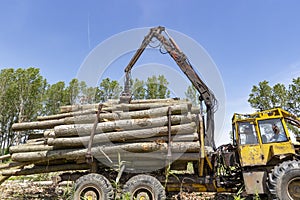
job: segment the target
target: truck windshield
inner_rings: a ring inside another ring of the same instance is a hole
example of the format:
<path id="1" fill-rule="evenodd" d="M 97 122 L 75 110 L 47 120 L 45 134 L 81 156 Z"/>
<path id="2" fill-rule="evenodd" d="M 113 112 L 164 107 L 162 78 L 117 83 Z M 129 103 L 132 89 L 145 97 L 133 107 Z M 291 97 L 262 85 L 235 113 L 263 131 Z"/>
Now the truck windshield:
<path id="1" fill-rule="evenodd" d="M 287 140 L 286 134 L 281 121 L 280 119 L 268 119 L 266 120 L 262 120 L 258 121 L 260 131 L 262 140 L 263 143 L 282 142 Z"/>

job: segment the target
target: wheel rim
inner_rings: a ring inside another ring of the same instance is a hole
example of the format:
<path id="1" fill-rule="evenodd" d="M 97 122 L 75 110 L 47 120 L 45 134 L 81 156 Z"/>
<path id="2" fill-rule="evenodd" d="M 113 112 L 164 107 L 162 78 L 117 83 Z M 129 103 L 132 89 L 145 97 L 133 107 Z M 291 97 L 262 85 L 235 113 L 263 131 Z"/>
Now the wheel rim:
<path id="1" fill-rule="evenodd" d="M 78 193 L 80 194 L 80 198 L 87 200 L 101 200 L 102 198 L 102 191 L 97 188 L 98 187 L 91 185 L 89 185 L 85 187 Z"/>
<path id="2" fill-rule="evenodd" d="M 154 195 L 151 189 L 146 187 L 139 187 L 141 188 L 137 188 L 133 193 L 133 195 L 134 199 L 141 200 L 154 200 Z"/>
<path id="3" fill-rule="evenodd" d="M 298 178 L 294 178 L 288 182 L 287 187 L 288 196 L 292 199 L 299 199 L 300 197 L 300 178 L 296 177 Z"/>

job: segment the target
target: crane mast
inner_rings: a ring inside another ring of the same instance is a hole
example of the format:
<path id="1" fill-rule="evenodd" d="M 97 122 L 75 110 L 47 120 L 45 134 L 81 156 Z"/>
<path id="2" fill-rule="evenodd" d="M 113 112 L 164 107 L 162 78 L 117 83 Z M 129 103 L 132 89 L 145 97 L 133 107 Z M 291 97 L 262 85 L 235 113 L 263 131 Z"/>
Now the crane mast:
<path id="1" fill-rule="evenodd" d="M 164 27 L 159 26 L 154 28 L 151 28 L 149 33 L 145 37 L 141 45 L 134 55 L 125 69 L 125 81 L 124 90 L 121 95 L 120 100 L 122 102 L 129 102 L 131 98 L 130 85 L 130 74 L 132 68 L 146 48 L 152 40 L 154 38 L 158 40 L 166 51 L 173 59 L 179 67 L 191 82 L 192 84 L 199 93 L 199 99 L 201 103 L 204 102 L 206 109 L 206 130 L 205 145 L 215 148 L 214 135 L 214 113 L 216 109 L 216 105 L 217 101 L 214 95 L 207 86 L 200 78 L 185 55 L 180 49 L 173 39 L 169 36 Z"/>

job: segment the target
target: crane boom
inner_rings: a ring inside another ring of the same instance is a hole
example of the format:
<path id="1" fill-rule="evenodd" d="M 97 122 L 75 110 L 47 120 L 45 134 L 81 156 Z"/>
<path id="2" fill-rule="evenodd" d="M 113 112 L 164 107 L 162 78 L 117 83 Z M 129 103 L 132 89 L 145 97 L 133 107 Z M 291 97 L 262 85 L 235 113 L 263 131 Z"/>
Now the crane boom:
<path id="1" fill-rule="evenodd" d="M 136 52 L 125 69 L 125 83 L 124 90 L 121 96 L 121 101 L 129 101 L 131 97 L 130 90 L 130 74 L 132 68 L 153 38 L 156 38 L 162 45 L 168 54 L 172 57 L 179 67 L 184 73 L 199 93 L 200 98 L 199 99 L 201 103 L 203 100 L 206 107 L 207 116 L 206 125 L 206 134 L 205 141 L 206 145 L 210 146 L 215 148 L 214 137 L 214 115 L 216 104 L 216 99 L 214 95 L 207 86 L 200 78 L 188 60 L 186 56 L 180 49 L 173 39 L 166 32 L 164 27 L 159 26 L 154 28 L 151 28 L 149 33 L 145 37 L 140 47 Z M 164 32 L 166 34 L 161 34 Z"/>

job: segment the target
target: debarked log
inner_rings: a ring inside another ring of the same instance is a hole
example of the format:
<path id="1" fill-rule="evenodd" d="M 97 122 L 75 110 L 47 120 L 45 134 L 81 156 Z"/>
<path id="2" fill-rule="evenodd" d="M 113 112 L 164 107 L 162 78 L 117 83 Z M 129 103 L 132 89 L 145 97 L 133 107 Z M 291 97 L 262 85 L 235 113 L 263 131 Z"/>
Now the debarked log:
<path id="1" fill-rule="evenodd" d="M 120 120 L 112 122 L 106 122 L 98 123 L 95 133 L 100 133 L 117 131 L 134 130 L 165 126 L 168 124 L 168 117 L 157 117 L 159 118 L 154 118 L 146 119 L 148 118 L 138 119 L 134 119 Z M 77 124 L 73 125 L 63 125 L 54 127 L 55 136 L 56 138 L 61 137 L 66 137 L 79 135 L 82 136 L 89 135 L 93 127 L 93 124 Z M 189 123 L 196 120 L 196 115 L 192 114 L 185 116 L 179 115 L 175 115 L 171 116 L 171 121 L 172 125 L 175 125 Z"/>
<path id="2" fill-rule="evenodd" d="M 38 162 L 60 159 L 75 160 L 84 158 L 86 154 L 87 150 L 82 148 L 75 149 L 66 149 L 45 151 L 17 153 L 12 154 L 12 160 L 19 162 L 29 162 L 40 161 Z M 102 145 L 98 146 L 92 147 L 92 155 L 94 156 L 106 154 L 115 154 L 127 152 L 127 153 L 131 152 L 138 153 L 152 152 L 163 153 L 167 152 L 168 148 L 168 144 L 164 143 L 145 142 L 143 143 L 116 144 L 111 144 L 107 146 Z M 172 152 L 177 152 L 181 153 L 188 152 L 199 152 L 200 148 L 199 142 L 174 142 L 171 146 Z"/>
<path id="3" fill-rule="evenodd" d="M 168 133 L 168 127 L 158 127 L 146 129 L 123 131 L 103 133 L 98 134 L 94 136 L 93 144 L 97 143 L 118 142 L 125 142 L 138 139 L 149 138 L 157 136 L 166 136 Z M 81 137 L 56 138 L 49 138 L 47 142 L 48 145 L 51 145 L 65 147 L 73 147 L 87 145 L 90 139 L 90 136 L 83 136 Z M 195 121 L 191 123 L 171 126 L 171 135 L 182 134 L 190 134 L 196 132 L 196 126 Z"/>

